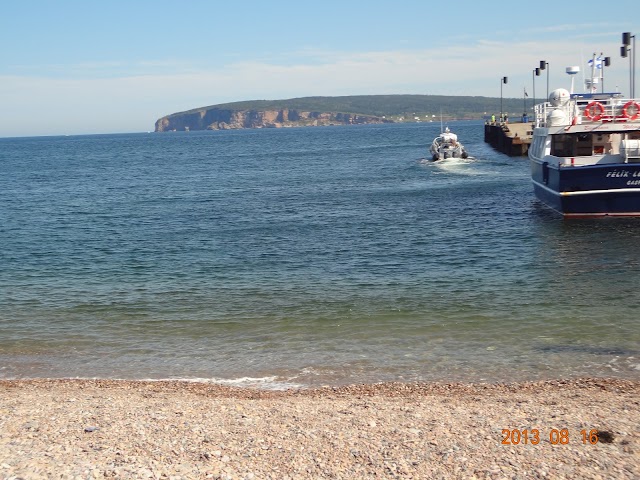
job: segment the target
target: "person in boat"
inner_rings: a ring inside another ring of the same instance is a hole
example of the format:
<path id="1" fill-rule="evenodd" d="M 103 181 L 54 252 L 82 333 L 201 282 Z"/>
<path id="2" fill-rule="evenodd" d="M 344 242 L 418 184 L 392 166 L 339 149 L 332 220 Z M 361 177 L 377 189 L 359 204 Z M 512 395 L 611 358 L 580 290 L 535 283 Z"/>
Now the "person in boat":
<path id="1" fill-rule="evenodd" d="M 491 116 L 491 120 L 492 124 L 495 124 L 496 118 L 495 114 L 492 114 Z"/>

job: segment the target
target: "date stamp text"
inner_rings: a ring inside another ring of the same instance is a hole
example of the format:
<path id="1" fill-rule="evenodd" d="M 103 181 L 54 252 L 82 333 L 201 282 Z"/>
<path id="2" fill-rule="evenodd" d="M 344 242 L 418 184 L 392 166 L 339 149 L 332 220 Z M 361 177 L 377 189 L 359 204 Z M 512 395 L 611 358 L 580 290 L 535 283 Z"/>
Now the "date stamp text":
<path id="1" fill-rule="evenodd" d="M 566 445 L 572 443 L 581 443 L 587 445 L 595 445 L 599 442 L 598 430 L 594 429 L 587 430 L 583 429 L 578 432 L 571 432 L 566 428 L 560 429 L 552 428 L 548 430 L 536 429 L 502 429 L 502 445 L 537 445 L 542 441 L 547 439 L 553 445 Z"/>

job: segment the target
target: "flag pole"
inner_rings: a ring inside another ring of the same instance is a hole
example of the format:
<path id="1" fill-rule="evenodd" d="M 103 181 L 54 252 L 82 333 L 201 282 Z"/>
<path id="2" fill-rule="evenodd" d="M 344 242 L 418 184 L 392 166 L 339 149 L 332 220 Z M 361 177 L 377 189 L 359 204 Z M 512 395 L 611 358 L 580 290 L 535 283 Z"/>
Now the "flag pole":
<path id="1" fill-rule="evenodd" d="M 601 52 L 599 58 L 598 56 L 599 62 L 599 67 L 600 71 L 599 73 L 601 88 L 602 93 L 604 93 L 604 84 L 603 77 L 604 67 L 603 62 L 604 58 L 603 56 L 603 52 Z"/>
<path id="2" fill-rule="evenodd" d="M 597 87 L 595 87 L 595 92 L 594 89 L 594 83 L 595 73 L 596 53 L 593 53 L 592 57 L 591 72 L 591 84 L 590 93 L 597 93 Z"/>

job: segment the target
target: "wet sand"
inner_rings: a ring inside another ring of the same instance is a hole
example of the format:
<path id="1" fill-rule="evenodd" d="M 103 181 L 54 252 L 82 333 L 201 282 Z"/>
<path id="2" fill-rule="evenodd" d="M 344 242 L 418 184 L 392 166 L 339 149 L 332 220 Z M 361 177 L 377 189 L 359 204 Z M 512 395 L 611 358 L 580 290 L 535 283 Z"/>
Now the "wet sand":
<path id="1" fill-rule="evenodd" d="M 201 383 L 92 380 L 30 380 L 0 381 L 0 479 L 80 478 L 227 479 L 304 479 L 433 478 L 524 479 L 539 478 L 624 479 L 640 478 L 640 382 L 608 379 L 581 379 L 577 380 L 506 384 L 408 384 L 394 383 L 275 392 L 232 388 Z"/>

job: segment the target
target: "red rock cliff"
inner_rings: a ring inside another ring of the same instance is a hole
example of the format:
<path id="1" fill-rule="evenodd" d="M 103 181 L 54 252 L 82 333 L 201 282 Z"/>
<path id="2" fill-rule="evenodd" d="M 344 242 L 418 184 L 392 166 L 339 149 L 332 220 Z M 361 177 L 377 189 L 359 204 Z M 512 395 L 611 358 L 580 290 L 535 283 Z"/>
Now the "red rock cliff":
<path id="1" fill-rule="evenodd" d="M 387 122 L 383 118 L 374 116 L 342 113 L 336 112 L 315 112 L 286 109 L 276 110 L 238 110 L 211 108 L 211 109 L 168 115 L 157 120 L 155 126 L 155 132 L 174 131 L 208 130 L 279 127 L 332 125 L 382 123 Z"/>

